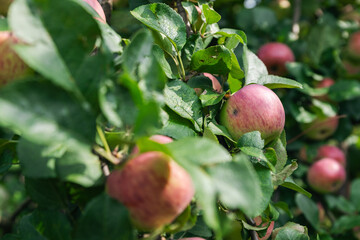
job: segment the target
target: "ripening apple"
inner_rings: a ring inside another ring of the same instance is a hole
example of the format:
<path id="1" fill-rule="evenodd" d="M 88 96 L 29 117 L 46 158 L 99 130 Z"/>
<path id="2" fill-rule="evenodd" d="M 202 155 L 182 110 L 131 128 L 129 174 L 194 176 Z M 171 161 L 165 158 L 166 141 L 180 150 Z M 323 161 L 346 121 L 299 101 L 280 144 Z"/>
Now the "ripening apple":
<path id="1" fill-rule="evenodd" d="M 319 160 L 312 164 L 308 171 L 307 176 L 307 180 L 310 186 L 316 191 L 320 193 L 332 193 L 340 189 L 344 183 L 346 179 L 346 173 L 344 167 L 337 161 L 331 158 L 324 158 Z"/>
<path id="2" fill-rule="evenodd" d="M 0 87 L 1 87 L 10 82 L 19 78 L 23 77 L 30 72 L 30 69 L 16 53 L 13 48 L 15 45 L 21 42 L 9 31 L 1 31 L 0 34 Z"/>
<path id="3" fill-rule="evenodd" d="M 350 55 L 352 57 L 356 59 L 360 59 L 360 31 L 354 33 L 350 36 L 347 48 L 348 52 Z"/>
<path id="4" fill-rule="evenodd" d="M 167 136 L 163 135 L 154 135 L 149 138 L 149 139 L 153 141 L 157 142 L 161 144 L 165 144 L 169 143 L 173 141 L 173 139 Z M 131 150 L 131 154 L 135 154 L 139 153 L 139 148 L 135 145 L 132 151 Z"/>
<path id="5" fill-rule="evenodd" d="M 339 148 L 335 146 L 329 145 L 324 145 L 320 147 L 319 147 L 317 151 L 317 154 L 315 158 L 316 160 L 318 159 L 327 158 L 331 158 L 337 161 L 342 165 L 345 166 L 346 164 L 346 158 L 344 152 Z"/>
<path id="6" fill-rule="evenodd" d="M 265 44 L 259 48 L 258 52 L 258 56 L 263 62 L 266 66 L 269 73 L 269 74 L 281 76 L 285 75 L 287 73 L 286 64 L 286 63 L 295 61 L 295 57 L 292 51 L 286 44 L 276 42 L 273 42 Z"/>
<path id="7" fill-rule="evenodd" d="M 326 77 L 315 85 L 316 88 L 328 88 L 334 84 L 335 82 L 332 78 Z M 330 101 L 330 100 L 327 94 L 323 94 L 325 95 L 316 96 L 315 98 L 320 100 L 323 101 Z"/>
<path id="8" fill-rule="evenodd" d="M 98 13 L 99 17 L 95 17 L 95 19 L 99 20 L 101 22 L 106 23 L 106 17 L 102 7 L 101 7 L 100 3 L 96 0 L 82 0 L 88 4 Z"/>
<path id="9" fill-rule="evenodd" d="M 224 105 L 221 110 L 220 117 L 220 123 L 226 127 L 232 137 L 237 141 L 243 134 L 253 131 L 259 131 L 262 137 L 265 141 L 267 143 L 273 140 L 280 135 L 283 130 L 285 122 L 285 112 L 282 103 L 276 94 L 268 88 L 264 86 L 256 84 L 251 84 L 242 88 L 231 96 Z"/>
<path id="10" fill-rule="evenodd" d="M 305 135 L 310 139 L 317 140 L 323 140 L 332 135 L 336 130 L 338 126 L 339 121 L 337 116 L 333 116 L 335 117 L 323 118 L 318 118 L 313 121 L 310 123 L 301 124 L 300 126 L 303 131 L 305 131 Z"/>
<path id="11" fill-rule="evenodd" d="M 106 184 L 108 194 L 119 201 L 126 206 L 130 213 L 134 225 L 143 230 L 154 230 L 172 222 L 178 215 L 180 215 L 190 202 L 194 194 L 194 189 L 191 177 L 184 169 L 168 156 L 163 153 L 153 151 L 140 154 L 129 160 L 121 170 L 114 170 L 109 176 Z"/>
<path id="12" fill-rule="evenodd" d="M 0 15 L 4 15 L 6 16 L 10 5 L 13 1 L 14 0 L 0 0 Z"/>

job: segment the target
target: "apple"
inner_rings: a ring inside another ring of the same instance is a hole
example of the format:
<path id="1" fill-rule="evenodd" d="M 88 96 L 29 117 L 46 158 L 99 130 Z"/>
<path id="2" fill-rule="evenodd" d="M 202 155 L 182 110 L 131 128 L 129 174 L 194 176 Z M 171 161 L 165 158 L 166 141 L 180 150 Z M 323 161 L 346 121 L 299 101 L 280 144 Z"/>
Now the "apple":
<path id="1" fill-rule="evenodd" d="M 106 23 L 106 17 L 102 7 L 101 7 L 100 3 L 96 0 L 82 0 L 88 4 L 98 13 L 99 17 L 95 17 L 95 19 L 99 20 L 101 22 Z"/>
<path id="2" fill-rule="evenodd" d="M 337 161 L 342 165 L 345 166 L 346 164 L 346 158 L 344 152 L 339 148 L 335 146 L 328 145 L 324 145 L 318 148 L 317 154 L 315 158 L 316 160 L 318 159 L 327 158 L 331 158 Z"/>
<path id="3" fill-rule="evenodd" d="M 167 136 L 163 135 L 154 135 L 149 138 L 149 139 L 153 141 L 157 142 L 161 144 L 164 144 L 169 143 L 173 141 L 173 139 Z M 131 153 L 131 154 L 135 154 L 139 153 L 139 148 L 136 146 L 135 145 Z"/>
<path id="4" fill-rule="evenodd" d="M 354 33 L 350 36 L 347 48 L 348 52 L 350 55 L 352 57 L 356 59 L 360 59 L 360 31 Z"/>
<path id="5" fill-rule="evenodd" d="M 287 73 L 286 64 L 288 62 L 294 62 L 295 58 L 295 57 L 291 49 L 286 45 L 282 43 L 275 42 L 271 42 L 264 45 L 259 48 L 258 52 L 258 56 L 263 62 L 266 66 L 269 73 L 273 75 L 283 76 Z"/>
<path id="6" fill-rule="evenodd" d="M 154 230 L 172 222 L 178 215 L 180 215 L 190 202 L 194 194 L 194 189 L 191 177 L 184 169 L 168 156 L 161 152 L 152 151 L 140 154 L 129 160 L 121 170 L 114 170 L 109 176 L 106 183 L 107 193 L 112 197 L 116 199 L 127 207 L 134 224 L 139 228 L 145 230 Z"/>
<path id="7" fill-rule="evenodd" d="M 7 15 L 8 10 L 10 5 L 13 1 L 14 0 L 0 0 L 0 15 Z"/>
<path id="8" fill-rule="evenodd" d="M 346 173 L 344 167 L 337 161 L 331 158 L 324 158 L 319 160 L 312 164 L 308 171 L 307 176 L 307 180 L 310 186 L 316 191 L 320 193 L 332 193 L 340 189 L 344 183 L 346 179 Z"/>
<path id="9" fill-rule="evenodd" d="M 263 223 L 262 220 L 261 216 L 258 216 L 254 218 L 255 225 L 257 226 L 264 227 L 268 225 L 268 227 L 266 231 L 266 233 L 263 237 L 259 237 L 258 233 L 256 233 L 258 237 L 259 240 L 267 240 L 271 235 L 274 228 L 274 223 L 276 222 L 272 221 L 269 223 Z"/>
<path id="10" fill-rule="evenodd" d="M 351 76 L 355 75 L 359 75 L 360 73 L 360 64 L 357 64 L 352 62 L 348 60 L 343 60 L 342 63 L 344 67 L 344 68 L 346 71 L 347 75 Z"/>
<path id="11" fill-rule="evenodd" d="M 204 76 L 210 79 L 212 83 L 212 87 L 214 91 L 219 93 L 222 92 L 222 87 L 220 83 L 217 79 L 216 77 L 209 73 L 203 73 L 203 77 Z M 204 89 L 200 88 L 194 88 L 195 91 L 198 96 L 200 96 L 204 91 Z"/>
<path id="12" fill-rule="evenodd" d="M 272 90 L 264 86 L 256 84 L 251 84 L 242 88 L 231 96 L 223 106 L 220 113 L 220 123 L 226 127 L 232 137 L 237 141 L 245 133 L 253 131 L 259 131 L 262 137 L 265 141 L 267 143 L 279 136 L 283 130 L 285 122 L 285 112 L 282 104 L 279 98 Z"/>
<path id="13" fill-rule="evenodd" d="M 305 135 L 310 139 L 317 140 L 323 140 L 332 135 L 336 130 L 338 126 L 339 121 L 337 116 L 333 116 L 335 117 L 323 118 L 318 118 L 313 121 L 310 123 L 301 124 L 300 126 L 303 131 L 305 131 Z"/>
<path id="14" fill-rule="evenodd" d="M 16 53 L 12 47 L 21 42 L 9 31 L 0 31 L 0 87 L 1 87 L 10 82 L 16 79 L 23 77 L 30 72 L 30 69 Z"/>

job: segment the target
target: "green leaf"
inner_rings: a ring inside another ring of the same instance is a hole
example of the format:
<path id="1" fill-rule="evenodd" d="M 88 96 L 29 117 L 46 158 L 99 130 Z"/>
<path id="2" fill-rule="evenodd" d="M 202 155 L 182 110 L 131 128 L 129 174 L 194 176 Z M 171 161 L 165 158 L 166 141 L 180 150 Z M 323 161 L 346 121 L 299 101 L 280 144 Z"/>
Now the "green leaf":
<path id="1" fill-rule="evenodd" d="M 234 37 L 241 43 L 243 44 L 247 44 L 247 39 L 246 35 L 243 31 L 234 29 L 227 28 L 223 28 L 219 31 L 214 34 L 229 38 Z"/>
<path id="2" fill-rule="evenodd" d="M 205 94 L 201 94 L 199 98 L 201 101 L 203 107 L 215 105 L 221 101 L 225 95 L 227 93 L 219 93 L 212 91 L 206 91 L 206 93 Z"/>
<path id="3" fill-rule="evenodd" d="M 25 178 L 25 184 L 26 192 L 28 193 L 32 200 L 36 202 L 41 208 L 48 209 L 61 209 L 65 207 L 64 201 L 68 197 L 65 188 L 61 186 L 58 181 L 51 179 L 41 179 Z"/>
<path id="4" fill-rule="evenodd" d="M 17 142 L 15 141 L 3 139 L 0 139 L 0 174 L 2 174 L 9 170 L 11 168 L 13 160 L 16 158 L 16 152 Z"/>
<path id="5" fill-rule="evenodd" d="M 197 9 L 196 9 L 194 4 L 190 2 L 181 2 L 181 3 L 188 15 L 188 19 L 190 23 L 190 24 L 194 24 L 197 21 L 198 15 Z"/>
<path id="6" fill-rule="evenodd" d="M 288 178 L 280 185 L 282 186 L 295 191 L 300 193 L 309 198 L 311 198 L 312 194 L 304 189 L 298 185 L 293 181 Z"/>
<path id="7" fill-rule="evenodd" d="M 231 59 L 232 59 L 230 50 L 228 50 L 225 46 L 221 45 L 213 46 L 206 49 L 195 52 L 192 58 L 191 65 L 191 69 L 200 72 L 205 72 L 215 74 L 226 74 L 230 72 L 232 65 Z"/>
<path id="8" fill-rule="evenodd" d="M 144 5 L 139 7 L 131 11 L 132 15 L 148 27 L 165 35 L 172 42 L 174 46 L 178 51 L 182 49 L 186 42 L 186 27 L 184 22 L 180 15 L 167 5 L 160 3 L 152 3 L 154 4 Z"/>
<path id="9" fill-rule="evenodd" d="M 77 74 L 79 68 L 87 58 L 91 58 L 90 54 L 94 47 L 96 39 L 100 36 L 100 31 L 97 23 L 90 14 L 85 6 L 87 4 L 74 1 L 66 0 L 62 1 L 42 0 L 20 0 L 13 3 L 9 13 L 9 23 L 13 32 L 26 44 L 17 46 L 15 50 L 28 65 L 58 85 L 70 91 L 77 93 L 78 89 L 74 80 L 78 81 L 82 77 Z"/>
<path id="10" fill-rule="evenodd" d="M 244 45 L 243 50 L 243 57 L 245 76 L 245 85 L 248 85 L 252 83 L 257 83 L 260 78 L 261 80 L 261 77 L 269 75 L 266 67 L 262 61 L 252 52 L 248 49 L 246 45 Z"/>
<path id="11" fill-rule="evenodd" d="M 360 179 L 358 178 L 359 179 L 354 179 L 351 184 L 350 193 L 350 198 L 351 202 L 355 205 L 357 210 L 360 211 Z"/>
<path id="12" fill-rule="evenodd" d="M 211 122 L 207 124 L 209 125 L 207 127 L 216 135 L 222 136 L 226 137 L 229 141 L 234 142 L 234 141 L 226 128 L 226 127 L 223 126 L 218 124 L 214 121 Z"/>
<path id="13" fill-rule="evenodd" d="M 44 240 L 48 239 L 57 240 L 72 240 L 71 234 L 72 228 L 70 222 L 64 214 L 57 211 L 51 210 L 43 210 L 37 209 L 32 213 L 22 218 L 19 224 L 18 229 L 18 234 L 22 240 Z"/>
<path id="14" fill-rule="evenodd" d="M 189 67 L 191 63 L 193 54 L 200 50 L 203 50 L 205 47 L 202 37 L 198 34 L 194 34 L 187 38 L 187 41 L 183 49 L 182 50 L 182 58 L 185 69 L 189 68 Z"/>
<path id="15" fill-rule="evenodd" d="M 107 24 L 99 24 L 100 29 L 102 33 L 103 40 L 108 49 L 113 53 L 117 53 L 121 54 L 123 52 L 123 48 L 121 44 L 122 40 L 121 36 L 109 25 Z"/>
<path id="16" fill-rule="evenodd" d="M 178 159 L 180 165 L 182 161 L 190 162 L 190 163 L 198 165 L 210 165 L 227 162 L 231 161 L 231 157 L 229 153 L 220 145 L 214 141 L 209 139 L 196 137 L 188 138 L 183 139 L 167 144 L 168 147 L 176 161 Z"/>
<path id="17" fill-rule="evenodd" d="M 277 159 L 277 161 L 275 167 L 277 172 L 279 172 L 283 169 L 286 164 L 288 158 L 286 148 L 286 136 L 285 131 L 283 131 L 279 139 L 274 143 L 272 147 L 273 147 L 276 153 Z"/>
<path id="18" fill-rule="evenodd" d="M 339 234 L 351 229 L 352 229 L 357 226 L 360 226 L 360 216 L 355 216 L 357 215 L 349 216 L 346 215 L 342 216 L 335 221 L 332 230 L 331 228 L 331 232 L 335 234 Z"/>
<path id="19" fill-rule="evenodd" d="M 294 229 L 288 228 L 283 228 L 285 229 L 281 229 L 276 236 L 275 240 L 308 240 L 310 239 L 309 236 Z"/>
<path id="20" fill-rule="evenodd" d="M 207 77 L 203 75 L 199 75 L 191 78 L 187 81 L 188 86 L 190 86 L 192 88 L 198 88 L 211 90 L 213 89 L 212 85 L 212 81 Z"/>
<path id="21" fill-rule="evenodd" d="M 115 200 L 110 198 L 106 193 L 100 195 L 93 199 L 89 202 L 84 210 L 83 214 L 79 220 L 75 235 L 77 240 L 88 240 L 105 239 L 124 240 L 128 240 L 135 239 L 135 235 L 130 221 L 128 212 L 125 207 Z"/>
<path id="22" fill-rule="evenodd" d="M 237 58 L 235 54 L 235 53 L 232 52 L 231 55 L 231 61 L 232 65 L 231 70 L 229 74 L 231 77 L 239 80 L 243 78 L 244 78 L 244 73 L 242 69 L 241 69 Z"/>
<path id="23" fill-rule="evenodd" d="M 334 209 L 332 208 L 336 208 L 341 211 L 348 214 L 352 214 L 357 211 L 355 205 L 353 205 L 353 203 L 347 200 L 344 196 L 340 196 L 336 197 L 331 195 L 326 195 L 325 198 L 328 204 L 329 208 Z"/>
<path id="24" fill-rule="evenodd" d="M 246 156 L 242 155 L 237 155 L 232 162 L 223 163 L 209 168 L 208 171 L 219 193 L 220 200 L 229 208 L 242 210 L 247 216 L 254 217 L 258 214 L 258 210 L 261 203 L 259 198 L 262 194 L 261 191 L 260 182 L 256 173 L 252 165 Z"/>
<path id="25" fill-rule="evenodd" d="M 273 182 L 275 186 L 277 186 L 283 184 L 286 180 L 298 167 L 298 165 L 296 161 L 293 161 L 292 163 L 288 165 L 283 169 L 282 168 L 281 172 L 277 172 L 274 176 L 273 174 Z"/>
<path id="26" fill-rule="evenodd" d="M 212 24 L 216 23 L 221 20 L 221 15 L 216 12 L 216 11 L 211 8 L 206 4 L 204 4 L 200 6 L 202 6 L 202 10 L 205 17 L 205 22 L 208 24 Z"/>
<path id="27" fill-rule="evenodd" d="M 240 150 L 247 155 L 251 156 L 255 158 L 255 162 L 261 162 L 261 161 L 265 162 L 266 166 L 268 166 L 272 172 L 274 172 L 276 171 L 274 166 L 272 164 L 266 157 L 264 154 L 263 150 L 255 147 L 241 147 Z"/>
<path id="28" fill-rule="evenodd" d="M 319 213 L 318 208 L 315 202 L 312 201 L 312 200 L 305 196 L 301 194 L 296 194 L 295 200 L 297 205 L 303 213 L 308 221 L 314 228 L 318 230 L 320 226 L 319 225 Z"/>
<path id="29" fill-rule="evenodd" d="M 182 117 L 191 121 L 194 125 L 196 131 L 200 131 L 202 127 L 203 123 L 202 108 L 201 104 L 194 90 L 187 85 L 183 82 L 179 80 L 175 80 L 168 83 L 166 87 L 164 92 L 166 105 L 171 109 Z"/>
<path id="30" fill-rule="evenodd" d="M 255 83 L 263 85 L 271 89 L 280 88 L 302 88 L 302 84 L 298 82 L 287 78 L 271 75 L 265 75 L 267 76 L 263 76 Z"/>
<path id="31" fill-rule="evenodd" d="M 178 115 L 171 110 L 166 111 L 168 112 L 163 111 L 162 110 L 161 115 L 163 119 L 163 127 L 155 132 L 159 134 L 169 136 L 175 139 L 179 139 L 193 136 L 197 136 L 197 134 L 192 123 L 188 120 L 183 118 L 179 118 Z"/>
<path id="32" fill-rule="evenodd" d="M 261 215 L 269 205 L 272 195 L 274 191 L 274 187 L 272 182 L 271 173 L 270 169 L 265 168 L 258 164 L 255 167 L 256 173 L 260 181 L 261 192 L 262 194 L 256 197 L 260 199 L 260 203 L 258 208 L 257 209 L 257 213 L 254 215 Z"/>
<path id="33" fill-rule="evenodd" d="M 330 99 L 338 102 L 352 99 L 357 98 L 360 96 L 360 84 L 358 81 L 346 80 L 342 80 L 341 81 L 337 81 L 334 85 L 330 86 L 328 95 Z"/>
<path id="34" fill-rule="evenodd" d="M 261 135 L 259 131 L 254 131 L 252 132 L 248 132 L 241 136 L 237 143 L 237 146 L 241 148 L 242 147 L 252 147 L 260 149 L 263 149 L 264 147 L 264 141 L 261 137 Z"/>

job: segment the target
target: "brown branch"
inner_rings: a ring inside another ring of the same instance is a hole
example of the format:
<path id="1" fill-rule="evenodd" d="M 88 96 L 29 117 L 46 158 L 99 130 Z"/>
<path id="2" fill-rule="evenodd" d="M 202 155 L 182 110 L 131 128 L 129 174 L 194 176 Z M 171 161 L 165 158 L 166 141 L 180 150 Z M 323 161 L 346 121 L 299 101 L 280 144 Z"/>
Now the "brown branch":
<path id="1" fill-rule="evenodd" d="M 189 37 L 193 32 L 191 28 L 190 23 L 188 20 L 186 11 L 185 10 L 182 5 L 182 0 L 176 0 L 176 2 L 175 2 L 178 13 L 180 14 L 183 19 L 184 22 L 186 26 L 187 37 Z"/>
<path id="2" fill-rule="evenodd" d="M 256 232 L 257 231 L 251 230 L 249 230 L 251 237 L 252 240 L 259 240 L 259 238 Z M 246 217 L 246 219 L 247 223 L 253 226 L 256 226 L 255 221 L 253 219 Z"/>

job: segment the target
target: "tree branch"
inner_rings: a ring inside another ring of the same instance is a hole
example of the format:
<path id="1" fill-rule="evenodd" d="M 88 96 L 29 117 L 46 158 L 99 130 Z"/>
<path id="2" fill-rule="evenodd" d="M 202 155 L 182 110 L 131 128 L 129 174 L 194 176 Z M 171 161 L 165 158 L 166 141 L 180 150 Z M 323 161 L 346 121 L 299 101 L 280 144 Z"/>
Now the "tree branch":
<path id="1" fill-rule="evenodd" d="M 113 4 L 113 0 L 98 0 L 102 7 L 104 11 L 106 18 L 107 23 L 110 25 L 111 23 L 111 15 Z"/>
<path id="2" fill-rule="evenodd" d="M 190 23 L 187 18 L 187 14 L 181 3 L 181 0 L 176 0 L 175 4 L 177 9 L 177 12 L 181 15 L 186 26 L 187 37 L 189 37 L 193 32 L 191 28 Z"/>
<path id="3" fill-rule="evenodd" d="M 251 237 L 252 240 L 259 240 L 259 238 L 256 232 L 257 231 L 251 230 L 249 230 Z M 257 226 L 256 225 L 253 219 L 246 217 L 246 219 L 247 223 L 253 226 Z"/>

